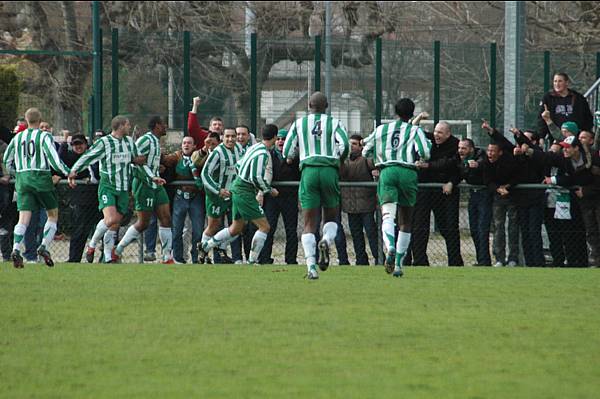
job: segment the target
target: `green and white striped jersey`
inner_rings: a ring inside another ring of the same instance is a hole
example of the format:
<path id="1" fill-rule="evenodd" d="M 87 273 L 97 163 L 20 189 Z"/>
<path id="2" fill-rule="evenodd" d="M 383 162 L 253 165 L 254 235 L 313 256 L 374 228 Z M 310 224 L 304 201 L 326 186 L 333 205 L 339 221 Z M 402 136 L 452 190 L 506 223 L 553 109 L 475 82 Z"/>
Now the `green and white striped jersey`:
<path id="1" fill-rule="evenodd" d="M 133 158 L 139 156 L 136 145 L 131 137 L 127 136 L 120 139 L 111 134 L 101 138 L 95 142 L 89 150 L 80 157 L 72 168 L 72 171 L 77 171 L 82 169 L 97 161 L 100 161 L 100 183 L 105 184 L 113 188 L 117 191 L 129 191 L 131 183 L 132 162 Z M 146 164 L 142 168 L 149 178 L 153 176 Z"/>
<path id="2" fill-rule="evenodd" d="M 61 161 L 54 145 L 54 141 L 51 134 L 38 129 L 32 129 L 30 128 L 18 134 L 12 139 L 4 153 L 3 161 L 7 169 L 12 169 L 12 165 L 18 174 L 24 172 L 47 172 L 50 177 L 51 168 L 66 175 L 70 172 L 68 167 Z"/>
<path id="3" fill-rule="evenodd" d="M 237 161 L 241 159 L 243 150 L 240 144 L 236 142 L 234 149 L 229 150 L 222 142 L 211 152 L 206 161 L 201 173 L 202 180 L 206 191 L 218 195 L 221 189 L 225 189 L 229 190 L 234 179 L 237 173 L 236 166 Z"/>
<path id="4" fill-rule="evenodd" d="M 396 164 L 413 167 L 416 160 L 417 153 L 421 160 L 428 160 L 430 156 L 431 143 L 426 137 L 422 129 L 418 126 L 414 126 L 398 119 L 397 121 L 378 126 L 373 133 L 363 140 L 363 148 L 362 153 L 364 157 L 373 156 L 376 166 Z"/>
<path id="5" fill-rule="evenodd" d="M 298 147 L 300 154 L 300 169 L 305 165 L 316 166 L 339 166 L 340 160 L 344 160 L 347 156 L 349 152 L 349 144 L 347 132 L 341 122 L 337 119 L 325 114 L 310 114 L 302 118 L 297 119 L 290 128 L 284 144 L 283 155 L 286 158 L 293 158 Z"/>
<path id="6" fill-rule="evenodd" d="M 138 138 L 136 142 L 137 150 L 139 154 L 147 157 L 146 161 L 146 165 L 151 172 L 153 177 L 161 176 L 159 171 L 161 154 L 160 141 L 158 137 L 156 137 L 151 131 Z M 146 182 L 151 188 L 156 189 L 158 185 L 150 179 L 144 176 Z M 142 169 L 139 165 L 134 167 L 138 169 Z M 142 174 L 146 175 L 146 173 Z"/>
<path id="7" fill-rule="evenodd" d="M 273 169 L 271 156 L 268 149 L 262 142 L 254 145 L 248 149 L 242 159 L 236 164 L 240 179 L 252 185 L 265 194 L 271 192 L 271 183 L 273 175 Z"/>

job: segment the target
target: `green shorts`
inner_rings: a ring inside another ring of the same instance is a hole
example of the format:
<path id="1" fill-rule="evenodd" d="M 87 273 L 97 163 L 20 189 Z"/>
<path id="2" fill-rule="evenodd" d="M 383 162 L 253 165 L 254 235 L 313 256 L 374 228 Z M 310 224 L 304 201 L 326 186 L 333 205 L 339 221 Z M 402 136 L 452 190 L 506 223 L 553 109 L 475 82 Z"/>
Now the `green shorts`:
<path id="1" fill-rule="evenodd" d="M 264 211 L 256 199 L 257 191 L 254 186 L 237 178 L 233 183 L 232 188 L 232 212 L 234 220 L 242 219 L 248 221 L 264 218 Z"/>
<path id="2" fill-rule="evenodd" d="M 19 211 L 36 211 L 40 209 L 52 210 L 58 208 L 58 203 L 56 190 L 50 191 L 38 192 L 29 190 L 17 191 L 17 207 Z"/>
<path id="3" fill-rule="evenodd" d="M 164 187 L 163 186 L 159 186 L 155 189 L 149 186 L 149 185 L 138 179 L 133 179 L 132 190 L 134 198 L 134 209 L 137 211 L 152 211 L 156 208 L 161 205 L 170 203 L 168 196 Z"/>
<path id="4" fill-rule="evenodd" d="M 300 182 L 299 197 L 302 209 L 313 209 L 322 207 L 327 208 L 334 208 L 339 206 L 340 202 L 339 173 L 337 168 L 330 166 L 305 166 L 302 171 Z"/>
<path id="5" fill-rule="evenodd" d="M 386 166 L 381 170 L 377 188 L 377 192 L 380 206 L 386 203 L 395 203 L 401 206 L 407 206 L 411 207 L 415 206 L 418 187 L 418 180 L 416 170 L 398 165 Z"/>
<path id="6" fill-rule="evenodd" d="M 129 206 L 129 193 L 126 191 L 118 191 L 111 187 L 101 182 L 98 189 L 98 198 L 99 204 L 98 208 L 101 210 L 107 207 L 115 206 L 118 212 L 122 215 L 128 214 Z"/>
<path id="7" fill-rule="evenodd" d="M 215 218 L 219 218 L 227 213 L 230 209 L 231 205 L 231 199 L 226 200 L 215 194 L 207 192 L 205 197 L 206 213 L 208 217 Z"/>

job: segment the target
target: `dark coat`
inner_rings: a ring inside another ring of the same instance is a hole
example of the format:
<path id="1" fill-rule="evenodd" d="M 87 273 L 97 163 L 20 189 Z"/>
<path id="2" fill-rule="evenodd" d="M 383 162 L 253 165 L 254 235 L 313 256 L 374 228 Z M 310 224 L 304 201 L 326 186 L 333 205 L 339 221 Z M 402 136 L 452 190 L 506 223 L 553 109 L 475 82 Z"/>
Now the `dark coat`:
<path id="1" fill-rule="evenodd" d="M 545 137 L 550 134 L 546 123 L 541 116 L 544 109 L 544 104 L 548 106 L 552 120 L 556 126 L 560 127 L 564 122 L 571 121 L 576 122 L 580 130 L 586 130 L 591 131 L 593 127 L 593 116 L 591 112 L 589 104 L 583 95 L 573 90 L 569 90 L 569 94 L 565 97 L 561 97 L 553 90 L 545 94 L 540 104 L 538 115 L 538 132 L 541 137 Z"/>
<path id="2" fill-rule="evenodd" d="M 460 180 L 460 176 L 458 166 L 458 155 L 457 155 L 459 139 L 451 135 L 444 143 L 437 145 L 432 135 L 428 133 L 427 136 L 432 141 L 431 155 L 429 161 L 429 167 L 418 171 L 419 182 L 424 183 L 446 183 L 451 182 L 456 186 Z"/>
<path id="3" fill-rule="evenodd" d="M 342 211 L 349 213 L 363 213 L 374 212 L 376 207 L 376 187 L 341 187 Z M 345 162 L 341 164 L 340 173 L 340 180 L 344 181 L 365 182 L 373 182 L 373 178 L 371 172 L 374 168 L 373 162 L 364 157 L 359 156 L 353 160 L 351 155 Z"/>

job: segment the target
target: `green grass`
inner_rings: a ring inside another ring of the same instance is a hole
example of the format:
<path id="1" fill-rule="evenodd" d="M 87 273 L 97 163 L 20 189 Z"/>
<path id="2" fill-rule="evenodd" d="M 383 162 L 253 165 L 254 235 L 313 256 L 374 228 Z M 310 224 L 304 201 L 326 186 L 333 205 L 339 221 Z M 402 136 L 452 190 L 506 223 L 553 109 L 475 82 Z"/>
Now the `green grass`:
<path id="1" fill-rule="evenodd" d="M 317 281 L 304 280 L 304 267 L 277 267 L 121 265 L 117 266 L 59 265 L 53 269 L 31 264 L 21 271 L 3 263 L 0 270 L 0 397 L 181 398 L 265 398 L 597 398 L 600 391 L 600 270 L 578 269 L 408 268 L 404 279 L 392 279 L 379 267 L 333 267 Z"/>

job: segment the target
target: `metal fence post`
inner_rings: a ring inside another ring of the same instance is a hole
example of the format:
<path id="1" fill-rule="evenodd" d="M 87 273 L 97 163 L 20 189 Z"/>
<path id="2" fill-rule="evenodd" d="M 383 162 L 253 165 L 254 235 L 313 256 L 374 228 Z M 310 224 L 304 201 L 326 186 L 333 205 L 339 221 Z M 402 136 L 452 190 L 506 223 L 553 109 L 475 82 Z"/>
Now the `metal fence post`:
<path id="1" fill-rule="evenodd" d="M 112 67 L 111 72 L 112 78 L 111 82 L 112 86 L 112 116 L 113 118 L 119 114 L 119 56 L 118 52 L 119 46 L 119 33 L 117 28 L 112 28 L 112 40 L 111 53 Z"/>
<path id="2" fill-rule="evenodd" d="M 375 77 L 376 81 L 375 98 L 375 116 L 376 126 L 381 125 L 382 111 L 382 46 L 382 41 L 381 37 L 377 37 L 375 43 L 376 48 L 375 67 Z"/>
<path id="3" fill-rule="evenodd" d="M 315 36 L 314 63 L 314 91 L 320 91 L 321 75 L 321 35 Z M 311 93 L 308 93 L 310 98 Z"/>
<path id="4" fill-rule="evenodd" d="M 433 109 L 434 125 L 438 123 L 440 118 L 440 55 L 440 41 L 434 41 L 434 82 L 433 105 Z"/>
<path id="5" fill-rule="evenodd" d="M 93 130 L 95 131 L 102 128 L 102 77 L 102 31 L 100 27 L 100 1 L 92 1 L 92 20 L 93 42 L 93 84 L 94 106 L 94 119 Z"/>
<path id="6" fill-rule="evenodd" d="M 496 59 L 497 51 L 497 43 L 491 43 L 490 46 L 490 115 L 489 117 L 491 126 L 496 126 L 496 89 L 497 67 L 497 63 Z"/>
<path id="7" fill-rule="evenodd" d="M 547 93 L 550 89 L 550 51 L 544 51 L 544 93 Z"/>
<path id="8" fill-rule="evenodd" d="M 257 33 L 251 33 L 251 48 L 250 85 L 250 93 L 251 101 L 250 105 L 251 109 L 250 110 L 250 128 L 253 133 L 258 136 L 256 131 L 257 125 Z"/>
<path id="9" fill-rule="evenodd" d="M 191 35 L 189 31 L 185 31 L 183 35 L 183 61 L 184 65 L 183 72 L 183 119 L 182 117 L 184 135 L 188 135 L 187 120 L 187 112 L 190 107 L 191 102 L 190 89 L 190 76 L 191 70 L 190 47 Z"/>

